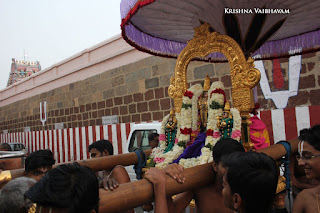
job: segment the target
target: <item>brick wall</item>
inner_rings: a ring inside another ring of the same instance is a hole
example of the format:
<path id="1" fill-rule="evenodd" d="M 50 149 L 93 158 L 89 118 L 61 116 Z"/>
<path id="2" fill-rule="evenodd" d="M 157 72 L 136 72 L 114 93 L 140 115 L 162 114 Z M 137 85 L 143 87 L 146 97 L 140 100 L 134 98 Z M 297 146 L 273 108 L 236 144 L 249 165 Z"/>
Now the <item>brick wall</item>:
<path id="1" fill-rule="evenodd" d="M 28 98 L 0 108 L 0 130 L 8 130 L 12 132 L 24 131 L 24 127 L 30 127 L 32 131 L 54 129 L 54 124 L 63 122 L 65 128 L 71 128 L 75 127 L 101 125 L 102 121 L 101 116 L 118 115 L 120 123 L 148 121 L 153 120 L 160 120 L 166 115 L 173 106 L 173 101 L 169 98 L 167 90 L 170 82 L 170 77 L 174 75 L 175 59 L 169 59 L 152 56 L 138 62 L 107 71 L 89 78 Z M 298 95 L 290 98 L 287 106 L 290 107 L 316 105 L 320 105 L 320 74 L 319 69 L 320 63 L 320 52 L 308 54 L 302 56 L 302 67 L 300 76 L 299 89 Z M 223 63 L 211 64 L 203 62 L 191 62 L 188 67 L 188 71 L 187 75 L 189 86 L 196 83 L 202 82 L 207 72 L 211 78 L 211 81 L 219 80 L 223 82 L 226 88 L 225 91 L 228 99 L 230 100 L 231 88 L 230 69 L 228 63 Z M 288 59 L 280 59 L 281 69 L 285 80 L 283 88 L 279 89 L 274 87 L 273 81 L 272 60 L 263 61 L 269 82 L 272 91 L 283 90 L 288 89 Z M 265 100 L 259 85 L 258 87 L 258 99 L 263 109 L 274 109 L 275 106 L 272 100 Z M 47 101 L 47 121 L 43 127 L 40 121 L 40 113 L 39 104 L 43 101 Z"/>

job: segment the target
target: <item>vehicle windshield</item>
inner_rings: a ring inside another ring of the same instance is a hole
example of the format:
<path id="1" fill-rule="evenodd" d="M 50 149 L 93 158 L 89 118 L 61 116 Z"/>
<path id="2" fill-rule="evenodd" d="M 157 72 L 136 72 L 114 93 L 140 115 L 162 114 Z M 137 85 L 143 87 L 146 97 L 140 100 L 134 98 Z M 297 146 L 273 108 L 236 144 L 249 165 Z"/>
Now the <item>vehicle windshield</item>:
<path id="1" fill-rule="evenodd" d="M 13 149 L 11 150 L 16 151 L 20 151 L 25 149 L 24 145 L 22 144 L 13 144 L 13 148 L 12 146 Z"/>

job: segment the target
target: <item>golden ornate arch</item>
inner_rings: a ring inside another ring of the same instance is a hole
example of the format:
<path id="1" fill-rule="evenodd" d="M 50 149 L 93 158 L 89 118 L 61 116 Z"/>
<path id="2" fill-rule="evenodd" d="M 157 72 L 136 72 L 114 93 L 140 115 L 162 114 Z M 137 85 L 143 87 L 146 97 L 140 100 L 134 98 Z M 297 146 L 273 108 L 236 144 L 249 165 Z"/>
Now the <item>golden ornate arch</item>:
<path id="1" fill-rule="evenodd" d="M 252 147 L 249 137 L 249 112 L 253 109 L 254 105 L 252 89 L 254 87 L 260 82 L 260 73 L 254 66 L 252 57 L 246 60 L 243 52 L 237 42 L 227 35 L 222 35 L 216 32 L 210 32 L 210 25 L 206 23 L 200 26 L 195 28 L 195 35 L 193 39 L 189 41 L 178 57 L 175 68 L 175 76 L 171 78 L 168 90 L 169 96 L 174 99 L 175 111 L 179 113 L 181 109 L 183 95 L 187 88 L 187 66 L 193 58 L 200 57 L 204 57 L 214 52 L 219 52 L 225 55 L 230 66 L 232 87 L 232 98 L 233 106 L 239 110 L 242 118 L 242 139 L 246 144 L 247 148 Z"/>

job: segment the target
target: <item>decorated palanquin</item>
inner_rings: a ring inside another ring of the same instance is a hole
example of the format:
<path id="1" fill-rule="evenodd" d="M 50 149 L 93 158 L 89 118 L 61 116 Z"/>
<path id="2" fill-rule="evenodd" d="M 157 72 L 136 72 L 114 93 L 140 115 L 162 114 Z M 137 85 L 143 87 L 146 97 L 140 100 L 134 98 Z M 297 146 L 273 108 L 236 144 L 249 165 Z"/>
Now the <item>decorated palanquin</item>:
<path id="1" fill-rule="evenodd" d="M 175 113 L 172 112 L 163 118 L 162 126 L 160 134 L 160 144 L 158 148 L 154 149 L 148 161 L 147 165 L 162 168 L 171 163 L 178 163 L 186 168 L 207 163 L 212 161 L 212 148 L 220 138 L 232 138 L 242 143 L 247 150 L 252 150 L 255 146 L 250 140 L 250 113 L 254 107 L 252 88 L 257 85 L 260 79 L 260 72 L 254 68 L 253 61 L 250 57 L 246 59 L 239 45 L 231 38 L 225 35 L 221 35 L 215 32 L 210 32 L 208 23 L 195 28 L 195 36 L 181 52 L 178 57 L 175 69 L 175 76 L 171 78 L 170 85 L 168 92 L 170 97 L 174 99 L 174 107 Z M 232 104 L 226 101 L 223 82 L 211 82 L 208 74 L 204 80 L 203 87 L 200 83 L 187 88 L 186 70 L 189 63 L 193 58 L 203 57 L 213 52 L 220 52 L 224 54 L 228 60 L 230 66 L 232 87 Z M 172 125 L 174 122 L 174 129 L 167 127 Z"/>
<path id="2" fill-rule="evenodd" d="M 238 109 L 234 108 L 230 108 L 230 103 L 226 101 L 224 87 L 221 82 L 214 82 L 210 85 L 210 77 L 207 75 L 204 81 L 204 87 L 200 84 L 193 85 L 185 91 L 182 101 L 181 113 L 174 113 L 172 109 L 170 114 L 164 117 L 159 138 L 160 142 L 159 148 L 154 148 L 149 160 L 148 165 L 155 164 L 156 167 L 162 168 L 171 163 L 177 163 L 186 168 L 188 168 L 210 162 L 212 162 L 212 147 L 222 138 L 232 138 L 240 142 L 241 130 L 241 118 Z M 174 134 L 175 138 L 172 137 Z"/>
<path id="3" fill-rule="evenodd" d="M 187 168 L 211 162 L 213 161 L 212 150 L 213 146 L 222 138 L 232 138 L 240 142 L 247 151 L 255 150 L 266 147 L 270 145 L 268 133 L 265 126 L 259 118 L 254 115 L 252 117 L 248 114 L 253 112 L 255 107 L 253 97 L 252 88 L 257 85 L 260 79 L 260 72 L 254 68 L 253 59 L 250 58 L 246 59 L 239 45 L 231 38 L 225 35 L 221 35 L 215 32 L 210 32 L 208 23 L 195 28 L 195 36 L 179 55 L 175 69 L 175 76 L 171 78 L 171 84 L 168 90 L 170 97 L 174 99 L 175 112 L 172 110 L 169 115 L 165 116 L 163 120 L 159 139 L 160 143 L 159 147 L 154 149 L 147 162 L 147 166 L 154 166 L 162 168 L 171 163 L 177 163 Z M 230 66 L 232 87 L 232 106 L 226 99 L 223 83 L 218 81 L 211 83 L 208 74 L 204 80 L 203 87 L 200 83 L 187 88 L 186 70 L 191 59 L 198 57 L 204 57 L 213 52 L 220 52 L 224 54 L 228 60 Z M 279 180 L 278 192 L 283 191 L 284 178 L 282 176 Z"/>

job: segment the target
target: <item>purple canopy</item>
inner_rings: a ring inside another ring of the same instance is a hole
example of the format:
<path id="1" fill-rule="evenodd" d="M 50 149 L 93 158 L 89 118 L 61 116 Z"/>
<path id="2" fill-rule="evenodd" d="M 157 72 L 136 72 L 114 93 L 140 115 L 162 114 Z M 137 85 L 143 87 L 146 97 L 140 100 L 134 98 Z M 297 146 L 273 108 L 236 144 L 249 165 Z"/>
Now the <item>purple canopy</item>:
<path id="1" fill-rule="evenodd" d="M 228 35 L 236 40 L 240 45 L 246 56 L 251 56 L 257 58 L 269 59 L 275 57 L 283 57 L 308 52 L 320 50 L 320 0 L 306 0 L 302 1 L 294 0 L 260 0 L 258 1 L 246 0 L 143 0 L 121 0 L 121 13 L 122 21 L 121 25 L 123 38 L 130 44 L 138 49 L 151 54 L 167 57 L 178 57 L 179 54 L 186 45 L 186 42 L 192 39 L 194 35 L 194 27 L 198 26 L 205 22 L 210 24 L 213 31 Z M 213 53 L 199 60 L 220 61 L 226 61 L 226 59 L 221 53 Z"/>

